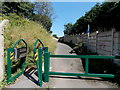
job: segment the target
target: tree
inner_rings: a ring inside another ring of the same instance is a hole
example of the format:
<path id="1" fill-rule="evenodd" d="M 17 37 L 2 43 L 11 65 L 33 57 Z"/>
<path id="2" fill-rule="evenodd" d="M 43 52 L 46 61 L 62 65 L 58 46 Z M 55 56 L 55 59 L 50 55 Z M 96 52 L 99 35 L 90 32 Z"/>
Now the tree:
<path id="1" fill-rule="evenodd" d="M 81 34 L 82 32 L 86 33 L 87 27 L 89 23 L 90 26 L 90 32 L 93 32 L 99 29 L 99 31 L 111 30 L 109 29 L 114 28 L 117 30 L 119 30 L 120 26 L 119 24 L 120 20 L 120 12 L 119 14 L 120 6 L 120 1 L 118 2 L 105 2 L 102 4 L 97 3 L 94 7 L 92 7 L 90 11 L 86 12 L 86 14 L 78 19 L 73 26 L 71 32 L 73 33 L 71 34 L 76 34 L 80 33 Z"/>
<path id="2" fill-rule="evenodd" d="M 2 13 L 8 16 L 9 15 L 11 15 L 11 13 L 15 13 L 19 16 L 21 16 L 37 22 L 38 23 L 40 23 L 49 33 L 52 25 L 53 15 L 53 9 L 50 2 L 37 2 L 33 3 L 27 2 L 19 2 L 15 1 L 17 2 L 3 2 L 2 5 Z M 20 0 L 23 1 L 25 0 Z"/>
<path id="3" fill-rule="evenodd" d="M 43 27 L 47 29 L 47 31 L 50 31 L 50 29 L 52 25 L 53 16 L 54 14 L 53 9 L 50 2 L 36 2 L 35 5 L 34 9 L 36 16 L 35 14 L 34 20 L 43 25 Z"/>
<path id="4" fill-rule="evenodd" d="M 58 39 L 57 35 L 55 34 L 53 34 L 53 38 L 54 37 Z"/>
<path id="5" fill-rule="evenodd" d="M 41 15 L 43 16 L 36 14 L 33 16 L 33 20 L 40 24 L 48 31 L 50 31 L 50 29 L 52 25 L 52 23 L 49 17 L 45 15 Z"/>
<path id="6" fill-rule="evenodd" d="M 73 25 L 71 24 L 73 23 L 69 23 L 65 25 L 64 26 L 65 31 L 64 29 L 64 35 L 70 35 L 72 30 Z"/>
<path id="7" fill-rule="evenodd" d="M 6 15 L 9 15 L 11 13 L 15 13 L 20 16 L 30 19 L 31 19 L 32 16 L 34 12 L 33 10 L 35 10 L 33 8 L 34 6 L 35 5 L 29 2 L 3 2 L 2 5 L 2 13 Z"/>
<path id="8" fill-rule="evenodd" d="M 42 15 L 40 16 L 44 15 L 48 16 L 52 21 L 54 13 L 52 6 L 50 2 L 35 2 L 35 5 L 34 10 L 36 13 L 37 14 Z"/>

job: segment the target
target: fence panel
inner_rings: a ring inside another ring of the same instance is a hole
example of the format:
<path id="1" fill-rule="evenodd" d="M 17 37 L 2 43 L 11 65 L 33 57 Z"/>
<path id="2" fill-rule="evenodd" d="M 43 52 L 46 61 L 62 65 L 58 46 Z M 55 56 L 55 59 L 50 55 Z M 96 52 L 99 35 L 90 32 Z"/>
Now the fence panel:
<path id="1" fill-rule="evenodd" d="M 98 33 L 99 34 L 95 33 L 91 33 L 89 36 L 88 38 L 88 36 L 84 34 L 78 35 L 67 35 L 64 37 L 64 41 L 68 43 L 71 42 L 75 44 L 80 44 L 78 43 L 83 42 L 85 46 L 86 46 L 89 51 L 100 54 L 101 55 L 120 55 L 120 31 L 118 32 L 116 32 L 113 28 L 112 30 Z"/>

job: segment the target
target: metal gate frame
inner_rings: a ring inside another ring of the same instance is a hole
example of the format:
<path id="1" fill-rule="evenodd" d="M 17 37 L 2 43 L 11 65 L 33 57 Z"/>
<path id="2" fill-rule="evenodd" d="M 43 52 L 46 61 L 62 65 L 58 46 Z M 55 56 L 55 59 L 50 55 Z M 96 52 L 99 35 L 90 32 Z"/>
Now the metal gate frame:
<path id="1" fill-rule="evenodd" d="M 38 76 L 40 87 L 42 87 L 42 83 L 45 82 L 49 82 L 49 76 L 52 75 L 72 76 L 78 76 L 93 77 L 98 77 L 111 78 L 115 78 L 120 76 L 117 74 L 101 74 L 89 73 L 89 59 L 120 59 L 120 56 L 109 56 L 93 55 L 51 55 L 49 51 L 48 53 L 48 47 L 44 47 L 44 45 L 38 38 L 34 44 L 34 58 L 36 62 L 36 64 L 38 71 Z M 85 73 L 72 73 L 56 72 L 50 72 L 50 58 L 84 58 L 85 60 Z M 42 68 L 43 64 L 44 64 L 44 71 L 42 71 Z M 41 47 L 37 46 L 37 44 L 40 45 L 40 44 L 43 46 Z M 42 57 L 44 57 L 44 60 L 42 60 Z M 37 43 L 41 43 L 39 44 Z M 41 62 L 45 62 L 43 63 Z"/>
<path id="2" fill-rule="evenodd" d="M 7 83 L 11 82 L 12 81 L 18 77 L 22 74 L 24 73 L 24 67 L 25 63 L 24 61 L 23 64 L 21 65 L 21 69 L 22 71 L 21 72 L 12 77 L 11 74 L 11 70 L 12 60 L 14 60 L 15 54 L 14 56 L 15 52 L 14 54 L 15 50 L 15 46 L 22 41 L 25 45 L 25 46 L 27 50 L 27 43 L 22 39 L 19 40 L 14 44 L 12 48 L 8 48 L 7 51 Z M 25 61 L 26 57 L 19 59 L 21 60 L 25 59 L 23 60 Z"/>
<path id="3" fill-rule="evenodd" d="M 107 56 L 93 55 L 51 55 L 49 51 L 48 53 L 48 49 L 47 51 L 43 53 L 44 59 L 44 64 L 43 62 L 44 66 L 44 72 L 41 74 L 43 74 L 43 78 L 39 79 L 42 81 L 43 80 L 45 82 L 49 82 L 49 76 L 52 75 L 59 75 L 62 76 L 60 75 L 65 76 L 78 76 L 93 77 L 98 77 L 111 78 L 115 78 L 119 76 L 120 75 L 114 74 L 101 74 L 89 73 L 89 59 L 120 59 L 120 56 Z M 85 60 L 85 73 L 71 73 L 57 72 L 50 72 L 50 58 L 84 58 Z M 38 49 L 38 53 L 40 53 L 40 50 L 42 53 L 42 50 Z M 42 64 L 41 62 L 39 66 L 42 68 Z"/>
<path id="4" fill-rule="evenodd" d="M 34 44 L 34 59 L 36 63 L 36 65 L 38 72 L 38 78 L 39 82 L 38 82 L 40 86 L 41 88 L 42 86 L 43 77 L 42 68 L 42 61 L 43 63 L 42 59 L 43 53 L 48 52 L 48 47 L 44 47 L 44 45 L 40 39 L 39 40 L 38 38 Z M 39 47 L 41 43 L 42 47 Z M 37 45 L 38 43 L 38 47 Z"/>

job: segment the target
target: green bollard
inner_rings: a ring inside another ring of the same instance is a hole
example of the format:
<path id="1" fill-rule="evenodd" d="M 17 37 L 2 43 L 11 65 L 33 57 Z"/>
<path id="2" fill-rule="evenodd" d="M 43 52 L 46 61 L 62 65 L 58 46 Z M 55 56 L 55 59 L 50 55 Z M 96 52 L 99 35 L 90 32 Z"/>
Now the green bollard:
<path id="1" fill-rule="evenodd" d="M 49 82 L 49 73 L 50 61 L 50 53 L 49 52 L 45 52 L 44 55 L 44 82 Z"/>
<path id="2" fill-rule="evenodd" d="M 38 49 L 38 70 L 39 82 L 41 88 L 42 86 L 42 50 L 40 49 Z"/>
<path id="3" fill-rule="evenodd" d="M 12 63 L 10 59 L 10 56 L 11 48 L 8 48 L 7 51 L 7 83 L 11 82 L 10 77 L 11 79 L 11 63 Z"/>
<path id="4" fill-rule="evenodd" d="M 85 73 L 88 74 L 89 70 L 89 59 L 87 57 L 85 60 Z"/>

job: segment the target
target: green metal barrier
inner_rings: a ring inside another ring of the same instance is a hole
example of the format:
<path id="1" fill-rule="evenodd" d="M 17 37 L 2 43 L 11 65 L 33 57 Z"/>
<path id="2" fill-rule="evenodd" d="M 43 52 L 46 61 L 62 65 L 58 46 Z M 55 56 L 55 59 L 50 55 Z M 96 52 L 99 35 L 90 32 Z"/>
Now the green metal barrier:
<path id="1" fill-rule="evenodd" d="M 62 76 L 60 75 L 67 76 L 78 76 L 93 77 L 99 77 L 110 78 L 114 78 L 119 75 L 113 74 L 101 74 L 89 73 L 89 59 L 117 59 L 115 58 L 120 59 L 120 56 L 106 56 L 92 55 L 50 55 L 50 53 L 49 52 L 45 52 L 44 55 L 44 79 L 43 77 L 44 81 L 45 82 L 49 82 L 49 75 L 58 75 Z M 85 73 L 70 73 L 56 72 L 51 72 L 49 71 L 50 63 L 50 58 L 84 58 L 85 60 Z"/>
<path id="2" fill-rule="evenodd" d="M 43 48 L 44 46 L 44 45 L 40 39 L 37 39 L 35 43 L 34 44 L 34 48 L 39 48 L 40 44 L 41 44 Z M 38 43 L 38 47 L 37 45 Z"/>
<path id="3" fill-rule="evenodd" d="M 7 81 L 8 83 L 12 81 L 18 77 L 22 74 L 24 73 L 24 69 L 25 61 L 27 53 L 27 43 L 22 39 L 19 40 L 14 44 L 12 48 L 8 48 L 7 51 Z M 21 59 L 19 60 L 23 63 L 22 64 L 20 69 L 23 70 L 19 73 L 13 76 L 10 74 L 12 74 L 11 69 L 12 61 L 15 59 Z M 22 42 L 26 45 L 23 47 L 19 48 L 15 48 L 17 44 L 21 43 L 19 42 Z"/>
<path id="4" fill-rule="evenodd" d="M 42 87 L 42 83 L 43 81 L 45 82 L 49 82 L 49 76 L 52 75 L 58 75 L 62 76 L 60 75 L 67 76 L 77 76 L 94 77 L 99 77 L 110 78 L 114 78 L 120 75 L 110 74 L 101 74 L 89 73 L 89 59 L 120 59 L 120 56 L 107 56 L 91 55 L 51 55 L 49 51 L 48 53 L 48 47 L 44 47 L 44 45 L 38 38 L 34 44 L 34 57 L 38 71 L 38 75 L 39 83 L 40 87 Z M 27 46 L 26 42 L 22 39 L 19 40 L 14 44 L 12 48 L 8 48 L 7 51 L 7 81 L 8 83 L 20 76 L 20 75 L 24 73 L 24 69 L 25 61 L 27 53 Z M 85 60 L 85 73 L 71 73 L 55 72 L 50 72 L 50 58 L 84 58 Z M 15 59 L 19 59 L 23 62 L 21 66 L 21 70 L 22 70 L 21 72 L 13 76 L 10 74 L 12 74 L 11 71 L 12 60 L 14 60 Z M 23 42 L 25 46 L 24 47 L 16 48 L 15 48 L 17 44 L 21 43 L 19 42 Z M 44 64 L 44 73 L 42 70 L 42 65 Z M 42 62 L 42 58 L 44 55 L 44 59 Z M 43 61 L 44 63 L 42 63 Z M 43 46 L 40 46 L 41 45 Z"/>
<path id="5" fill-rule="evenodd" d="M 39 82 L 40 87 L 42 87 L 42 84 L 43 79 L 42 75 L 43 77 L 42 72 L 42 57 L 44 52 L 48 52 L 48 47 L 44 47 L 44 45 L 41 40 L 37 39 L 35 43 L 34 44 L 34 59 L 36 62 L 36 66 L 38 70 L 38 74 Z M 42 45 L 41 47 L 39 46 Z M 38 44 L 38 45 L 37 46 L 37 44 Z"/>

